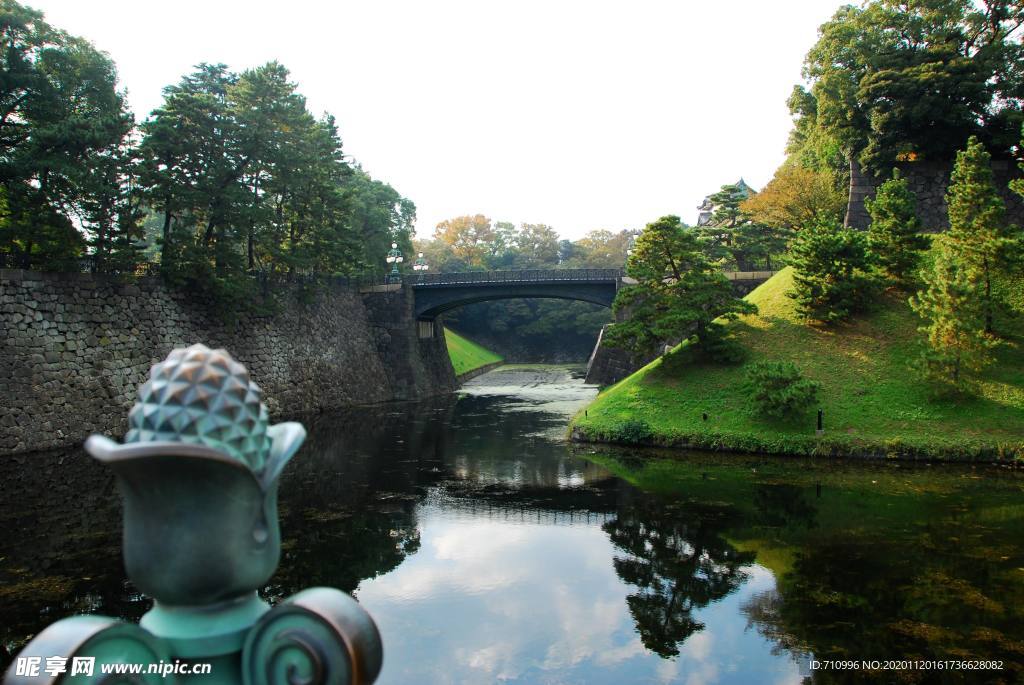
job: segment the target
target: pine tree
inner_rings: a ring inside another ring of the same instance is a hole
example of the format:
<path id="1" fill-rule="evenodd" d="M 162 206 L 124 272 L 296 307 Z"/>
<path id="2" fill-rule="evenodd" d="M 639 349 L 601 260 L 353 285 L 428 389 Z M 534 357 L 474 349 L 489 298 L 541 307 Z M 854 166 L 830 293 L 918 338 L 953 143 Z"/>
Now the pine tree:
<path id="1" fill-rule="evenodd" d="M 985 333 L 994 332 L 994 318 L 995 300 L 992 286 L 996 279 L 1007 272 L 1017 260 L 1016 256 L 1019 243 L 1012 228 L 1005 222 L 1005 205 L 996 190 L 990 165 L 990 155 L 976 137 L 971 136 L 965 150 L 958 152 L 947 195 L 948 214 L 950 223 L 949 246 L 970 279 L 978 281 L 981 286 L 979 294 L 983 305 Z"/>
<path id="2" fill-rule="evenodd" d="M 739 210 L 740 204 L 750 195 L 745 186 L 738 184 L 724 184 L 718 191 L 707 198 L 713 207 L 713 213 L 706 224 L 692 229 L 695 235 L 699 238 L 705 254 L 713 261 L 720 264 L 726 264 L 735 260 L 735 230 L 738 225 L 746 221 Z"/>
<path id="3" fill-rule="evenodd" d="M 798 312 L 806 318 L 831 323 L 845 319 L 864 306 L 877 289 L 876 279 L 871 273 L 871 258 L 867 251 L 867 242 L 863 233 L 843 227 L 834 220 L 820 219 L 799 231 L 792 245 L 790 261 L 794 268 L 794 290 L 786 294 L 796 301 Z"/>
<path id="4" fill-rule="evenodd" d="M 993 343 L 983 330 L 985 325 L 985 308 L 980 293 L 981 286 L 961 262 L 953 240 L 943 239 L 941 249 L 934 265 L 923 273 L 925 288 L 917 293 L 910 301 L 912 309 L 928 322 L 918 330 L 926 334 L 926 348 L 917 365 L 926 379 L 949 387 L 958 392 L 966 388 L 968 372 L 978 370 L 991 362 L 990 351 Z"/>
<path id="5" fill-rule="evenodd" d="M 696 349 L 714 358 L 727 358 L 731 353 L 718 317 L 731 321 L 741 314 L 757 312 L 754 305 L 736 296 L 730 282 L 706 254 L 693 230 L 682 225 L 679 217 L 669 215 L 649 224 L 637 240 L 632 254 L 627 263 L 627 273 L 637 280 L 637 284 L 620 290 L 613 306 L 616 313 L 628 308 L 630 315 L 628 319 L 611 327 L 605 339 L 611 345 L 645 352 L 655 345 L 691 336 Z"/>
<path id="6" fill-rule="evenodd" d="M 898 169 L 894 169 L 892 178 L 882 184 L 873 199 L 868 199 L 865 204 L 871 220 L 868 232 L 868 245 L 875 259 L 887 277 L 899 285 L 904 285 L 920 263 L 921 251 L 928 247 L 928 239 L 920 233 L 920 222 L 916 214 L 916 199 L 905 178 L 901 178 Z"/>
<path id="7" fill-rule="evenodd" d="M 787 235 L 786 231 L 755 221 L 743 209 L 743 204 L 757 195 L 740 179 L 739 183 L 723 185 L 719 191 L 707 197 L 706 201 L 713 209 L 706 223 L 692 229 L 699 239 L 706 255 L 713 261 L 726 267 L 735 266 L 739 271 L 754 270 L 760 266 L 772 270 L 772 257 L 785 251 Z"/>

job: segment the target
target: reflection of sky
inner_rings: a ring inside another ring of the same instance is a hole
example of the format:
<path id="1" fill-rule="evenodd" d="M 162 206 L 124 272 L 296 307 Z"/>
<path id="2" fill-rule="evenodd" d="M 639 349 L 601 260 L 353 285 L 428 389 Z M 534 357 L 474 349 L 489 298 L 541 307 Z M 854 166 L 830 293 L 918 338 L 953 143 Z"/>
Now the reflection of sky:
<path id="1" fill-rule="evenodd" d="M 419 511 L 422 547 L 394 571 L 362 583 L 355 594 L 379 624 L 385 644 L 385 664 L 380 683 L 486 683 L 500 681 L 534 683 L 789 683 L 800 682 L 796 665 L 785 656 L 772 656 L 771 643 L 747 628 L 739 607 L 753 595 L 774 587 L 772 573 L 759 566 L 750 567 L 750 580 L 735 593 L 695 614 L 707 627 L 684 642 L 677 660 L 664 660 L 643 648 L 625 600 L 634 589 L 617 578 L 612 563 L 616 550 L 598 524 L 548 525 L 456 516 L 433 506 L 422 506 Z"/>

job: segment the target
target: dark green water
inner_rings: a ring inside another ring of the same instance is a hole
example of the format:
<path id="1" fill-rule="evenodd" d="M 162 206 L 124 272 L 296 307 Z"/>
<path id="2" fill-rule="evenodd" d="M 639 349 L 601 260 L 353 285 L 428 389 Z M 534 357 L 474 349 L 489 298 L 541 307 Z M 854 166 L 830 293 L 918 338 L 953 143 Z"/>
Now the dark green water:
<path id="1" fill-rule="evenodd" d="M 306 420 L 311 437 L 286 472 L 281 488 L 283 563 L 263 594 L 273 601 L 310 585 L 331 585 L 353 593 L 376 618 L 387 653 L 381 683 L 672 683 L 929 682 L 1018 682 L 1024 661 L 1024 476 L 1007 470 L 787 460 L 705 455 L 668 458 L 622 449 L 575 448 L 564 441 L 566 419 L 595 393 L 567 370 L 508 370 L 479 377 L 459 397 L 419 405 L 391 405 Z M 149 606 L 124 578 L 119 555 L 120 507 L 112 479 L 80 453 L 21 456 L 0 461 L 0 669 L 27 638 L 54 620 L 77 611 L 138 618 Z M 811 672 L 809 660 L 978 659 L 1002 661 L 1003 670 L 972 671 Z"/>

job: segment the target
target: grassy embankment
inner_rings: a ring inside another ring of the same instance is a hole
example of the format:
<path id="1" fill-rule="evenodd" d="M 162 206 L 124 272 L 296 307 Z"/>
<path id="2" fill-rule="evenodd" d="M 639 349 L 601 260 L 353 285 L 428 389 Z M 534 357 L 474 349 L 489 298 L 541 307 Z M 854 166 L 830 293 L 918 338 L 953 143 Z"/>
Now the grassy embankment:
<path id="1" fill-rule="evenodd" d="M 468 339 L 461 336 L 449 329 L 445 328 L 445 338 L 450 357 L 457 377 L 486 365 L 502 361 L 502 357 Z"/>
<path id="2" fill-rule="evenodd" d="M 752 416 L 742 388 L 746 366 L 691 363 L 684 345 L 606 390 L 572 422 L 578 436 L 587 440 L 786 454 L 917 457 L 959 459 L 1024 459 L 1024 322 L 1019 318 L 1004 325 L 1009 340 L 996 351 L 996 362 L 980 375 L 976 395 L 970 398 L 937 400 L 909 367 L 919 351 L 919 320 L 908 306 L 905 294 L 889 293 L 879 301 L 873 311 L 849 323 L 831 327 L 811 326 L 796 315 L 794 302 L 784 294 L 792 288 L 792 270 L 785 269 L 746 297 L 759 306 L 759 313 L 729 324 L 748 353 L 746 363 L 767 359 L 793 361 L 806 376 L 821 383 L 818 406 L 824 410 L 826 433 L 816 437 L 814 411 L 785 423 Z M 1010 299 L 1020 302 L 1024 292 L 1012 292 Z"/>

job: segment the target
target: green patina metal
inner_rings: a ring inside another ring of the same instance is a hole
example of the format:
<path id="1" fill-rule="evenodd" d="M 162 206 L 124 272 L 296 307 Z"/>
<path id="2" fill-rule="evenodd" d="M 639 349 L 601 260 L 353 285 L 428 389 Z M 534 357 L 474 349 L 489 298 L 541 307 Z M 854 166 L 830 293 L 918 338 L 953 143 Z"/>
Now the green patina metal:
<path id="1" fill-rule="evenodd" d="M 203 345 L 194 345 L 188 348 L 173 350 L 166 360 L 152 367 L 149 380 L 138 389 L 138 400 L 128 415 L 129 429 L 124 439 L 126 443 L 166 441 L 200 444 L 222 451 L 258 472 L 262 469 L 270 446 L 268 412 L 262 401 L 262 391 L 250 378 L 246 368 L 226 354 L 214 353 Z"/>
<path id="2" fill-rule="evenodd" d="M 392 243 L 391 248 L 388 253 L 385 261 L 393 266 L 387 280 L 390 283 L 401 283 L 401 275 L 397 266 L 405 260 L 401 251 L 398 247 L 397 243 Z"/>
<path id="3" fill-rule="evenodd" d="M 130 428 L 123 445 L 98 434 L 86 440 L 86 451 L 115 472 L 124 502 L 123 554 L 127 573 L 138 588 L 154 599 L 154 605 L 137 626 L 106 617 L 83 616 L 64 619 L 48 627 L 26 646 L 5 675 L 4 685 L 117 682 L 162 683 L 370 683 L 377 677 L 383 658 L 378 630 L 369 615 L 350 596 L 329 587 L 305 590 L 272 608 L 256 595 L 275 571 L 281 554 L 276 495 L 280 473 L 305 439 L 305 428 L 294 422 L 270 425 L 259 387 L 250 379 L 247 370 L 226 352 L 196 345 L 172 351 L 165 361 L 154 366 L 129 415 Z M 158 664 L 157 673 L 113 676 L 103 672 L 104 664 Z M 45 667 L 51 657 L 67 658 L 64 672 L 46 672 Z M 75 660 L 94 659 L 91 673 L 74 673 Z M 189 672 L 194 664 L 210 664 L 210 674 Z"/>

